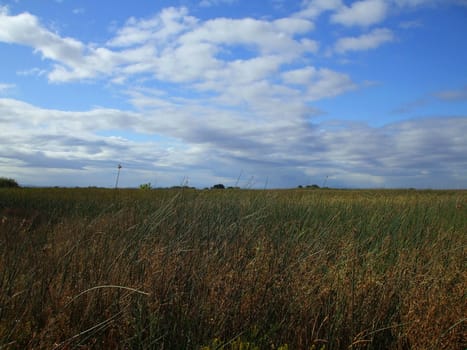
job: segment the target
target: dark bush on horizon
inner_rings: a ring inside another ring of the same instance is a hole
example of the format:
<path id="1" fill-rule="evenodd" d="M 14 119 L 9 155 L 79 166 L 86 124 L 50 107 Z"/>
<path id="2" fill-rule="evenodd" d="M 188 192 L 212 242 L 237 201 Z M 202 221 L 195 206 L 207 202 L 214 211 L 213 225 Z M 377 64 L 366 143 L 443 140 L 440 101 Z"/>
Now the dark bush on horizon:
<path id="1" fill-rule="evenodd" d="M 315 184 L 312 185 L 307 185 L 306 188 L 317 189 L 318 189 L 321 187 Z"/>
<path id="2" fill-rule="evenodd" d="M 212 189 L 225 189 L 225 186 L 222 184 L 217 184 L 213 186 L 212 185 Z"/>
<path id="3" fill-rule="evenodd" d="M 0 188 L 16 188 L 20 187 L 18 183 L 13 179 L 9 178 L 0 177 Z"/>

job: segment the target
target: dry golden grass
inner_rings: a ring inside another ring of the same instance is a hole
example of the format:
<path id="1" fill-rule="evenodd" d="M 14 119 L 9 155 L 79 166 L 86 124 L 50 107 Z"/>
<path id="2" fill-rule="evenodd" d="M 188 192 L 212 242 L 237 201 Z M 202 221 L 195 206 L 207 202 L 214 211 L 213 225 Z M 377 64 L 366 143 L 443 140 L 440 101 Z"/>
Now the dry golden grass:
<path id="1" fill-rule="evenodd" d="M 466 251 L 467 213 L 462 205 L 466 199 L 466 192 L 370 191 L 181 191 L 15 190 L 0 191 L 3 219 L 0 228 L 0 348 L 11 349 L 131 349 L 464 349 L 467 345 L 466 318 Z"/>

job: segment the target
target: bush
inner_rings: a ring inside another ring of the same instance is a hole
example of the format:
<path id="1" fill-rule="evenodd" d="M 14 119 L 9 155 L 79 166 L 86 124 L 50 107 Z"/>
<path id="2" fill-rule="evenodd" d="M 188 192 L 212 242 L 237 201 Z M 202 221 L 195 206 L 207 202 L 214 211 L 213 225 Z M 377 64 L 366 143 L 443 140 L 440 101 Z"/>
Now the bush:
<path id="1" fill-rule="evenodd" d="M 149 183 L 141 184 L 139 187 L 140 189 L 145 190 L 151 190 L 152 188 L 152 186 L 150 182 Z"/>
<path id="2" fill-rule="evenodd" d="M 217 184 L 213 186 L 212 189 L 225 189 L 225 186 L 222 184 Z"/>
<path id="3" fill-rule="evenodd" d="M 0 180 L 0 188 L 18 188 L 19 186 L 17 182 L 14 179 L 1 177 Z"/>
<path id="4" fill-rule="evenodd" d="M 306 188 L 313 189 L 319 189 L 320 187 L 318 185 L 314 184 L 310 185 L 307 185 Z"/>

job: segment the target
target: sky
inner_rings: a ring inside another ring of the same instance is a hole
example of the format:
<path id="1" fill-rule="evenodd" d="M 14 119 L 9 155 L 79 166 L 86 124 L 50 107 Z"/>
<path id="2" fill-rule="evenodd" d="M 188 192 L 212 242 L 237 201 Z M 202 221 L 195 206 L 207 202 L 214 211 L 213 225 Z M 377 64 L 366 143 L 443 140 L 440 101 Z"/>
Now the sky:
<path id="1" fill-rule="evenodd" d="M 86 0 L 0 0 L 0 177 L 14 178 L 20 185 L 41 186 L 114 186 L 120 163 L 119 187 L 135 187 L 150 182 L 155 187 L 185 185 L 203 188 L 219 183 L 246 188 L 289 188 L 314 184 L 340 188 L 467 188 L 467 0 L 257 0 L 134 0 L 130 1 Z"/>

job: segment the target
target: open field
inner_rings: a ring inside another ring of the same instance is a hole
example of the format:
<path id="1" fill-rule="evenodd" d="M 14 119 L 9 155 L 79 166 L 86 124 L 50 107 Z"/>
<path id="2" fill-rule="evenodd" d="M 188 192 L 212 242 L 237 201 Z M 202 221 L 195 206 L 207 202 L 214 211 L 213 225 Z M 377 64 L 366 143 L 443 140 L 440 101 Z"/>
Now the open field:
<path id="1" fill-rule="evenodd" d="M 0 349 L 107 349 L 118 348 L 141 349 L 463 349 L 467 347 L 466 251 L 467 247 L 467 191 L 422 191 L 388 190 L 356 191 L 334 190 L 208 190 L 0 189 Z"/>

